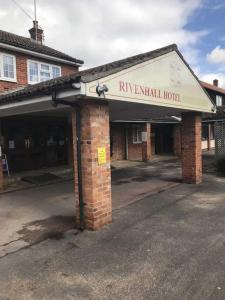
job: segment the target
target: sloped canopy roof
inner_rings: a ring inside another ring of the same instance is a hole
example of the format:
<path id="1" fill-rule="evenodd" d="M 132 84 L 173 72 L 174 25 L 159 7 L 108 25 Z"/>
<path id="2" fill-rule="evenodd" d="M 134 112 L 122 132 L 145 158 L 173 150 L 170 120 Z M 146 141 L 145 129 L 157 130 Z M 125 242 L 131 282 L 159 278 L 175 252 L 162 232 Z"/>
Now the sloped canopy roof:
<path id="1" fill-rule="evenodd" d="M 56 88 L 62 88 L 74 82 L 80 81 L 85 83 L 100 79 L 106 76 L 111 75 L 120 71 L 141 63 L 158 57 L 173 51 L 178 51 L 176 43 L 171 45 L 141 54 L 130 57 L 99 66 L 92 68 L 80 71 L 68 76 L 63 76 L 33 85 L 30 85 L 26 87 L 16 91 L 1 95 L 0 96 L 1 101 L 0 105 L 9 101 L 14 101 L 18 98 L 30 96 L 37 94 L 49 92 Z"/>
<path id="2" fill-rule="evenodd" d="M 152 51 L 130 57 L 100 66 L 78 72 L 71 75 L 61 77 L 33 85 L 28 86 L 20 90 L 0 95 L 0 107 L 10 103 L 23 102 L 27 99 L 31 102 L 33 97 L 51 95 L 53 91 L 57 90 L 58 92 L 68 90 L 73 90 L 72 83 L 79 83 L 83 86 L 77 94 L 76 92 L 77 97 L 100 98 L 96 93 L 96 84 L 102 84 L 106 83 L 109 89 L 105 96 L 106 100 L 123 101 L 149 105 L 160 107 L 169 107 L 181 110 L 188 110 L 204 112 L 215 112 L 215 107 L 209 97 L 202 87 L 198 79 L 195 75 L 178 50 L 176 45 L 174 44 Z M 124 86 L 119 86 L 122 81 Z"/>

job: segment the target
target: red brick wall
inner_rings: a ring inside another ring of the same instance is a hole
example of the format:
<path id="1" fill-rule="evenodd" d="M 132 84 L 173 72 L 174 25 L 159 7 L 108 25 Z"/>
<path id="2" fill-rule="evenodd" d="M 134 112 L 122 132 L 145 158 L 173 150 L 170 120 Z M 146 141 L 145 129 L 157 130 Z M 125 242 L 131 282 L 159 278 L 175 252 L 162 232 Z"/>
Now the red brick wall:
<path id="1" fill-rule="evenodd" d="M 152 156 L 152 152 L 151 147 L 152 143 L 151 142 L 151 124 L 149 123 L 144 123 L 143 126 L 143 132 L 146 132 L 147 138 L 147 140 L 142 142 L 142 161 L 147 161 L 151 160 Z"/>
<path id="2" fill-rule="evenodd" d="M 132 124 L 128 129 L 128 160 L 142 160 L 142 143 L 133 143 L 132 136 Z"/>
<path id="3" fill-rule="evenodd" d="M 94 230 L 99 228 L 106 224 L 110 223 L 112 219 L 111 187 L 111 178 L 110 155 L 110 146 L 109 123 L 109 108 L 107 104 L 98 104 L 93 102 L 93 99 L 91 104 L 87 103 L 83 103 L 81 110 L 81 143 L 82 159 L 81 157 L 82 165 L 82 185 L 83 197 L 85 205 L 84 211 L 86 227 Z M 102 164 L 98 164 L 98 147 L 105 147 L 106 151 L 106 163 Z"/>
<path id="4" fill-rule="evenodd" d="M 124 160 L 126 157 L 126 129 L 124 124 L 111 123 L 110 128 L 110 136 L 112 149 L 111 150 L 112 153 L 111 160 Z"/>
<path id="5" fill-rule="evenodd" d="M 181 128 L 180 124 L 176 124 L 175 126 L 174 124 L 173 131 L 173 151 L 175 155 L 180 156 L 181 154 Z"/>
<path id="6" fill-rule="evenodd" d="M 64 64 L 56 63 L 54 61 L 50 61 L 45 59 L 41 59 L 37 57 L 34 57 L 23 54 L 21 54 L 17 52 L 8 51 L 0 48 L 0 52 L 7 53 L 15 56 L 16 58 L 16 70 L 17 82 L 12 82 L 0 80 L 0 93 L 4 91 L 5 91 L 17 88 L 21 86 L 25 86 L 28 84 L 27 69 L 27 60 L 29 59 L 47 63 L 59 66 L 61 66 L 61 71 L 62 75 L 68 75 L 77 71 L 78 71 L 78 67 Z"/>

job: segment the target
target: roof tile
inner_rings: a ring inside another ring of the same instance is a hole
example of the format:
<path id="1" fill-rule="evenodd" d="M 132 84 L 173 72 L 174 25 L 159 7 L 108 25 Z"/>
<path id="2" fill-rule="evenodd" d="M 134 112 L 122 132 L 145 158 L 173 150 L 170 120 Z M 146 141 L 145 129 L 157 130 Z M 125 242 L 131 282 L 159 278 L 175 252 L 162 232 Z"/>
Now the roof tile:
<path id="1" fill-rule="evenodd" d="M 72 57 L 66 54 L 61 52 L 42 44 L 37 43 L 37 42 L 25 37 L 21 36 L 1 30 L 0 31 L 0 43 L 1 43 L 21 48 L 35 52 L 51 56 L 57 58 L 80 64 L 83 64 L 83 61 Z"/>

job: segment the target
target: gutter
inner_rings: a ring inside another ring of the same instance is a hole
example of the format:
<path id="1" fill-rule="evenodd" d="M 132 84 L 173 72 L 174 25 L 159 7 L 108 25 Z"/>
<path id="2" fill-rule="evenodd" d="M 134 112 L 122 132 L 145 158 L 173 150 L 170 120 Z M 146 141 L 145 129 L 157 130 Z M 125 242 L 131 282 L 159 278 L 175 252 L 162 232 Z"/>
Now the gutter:
<path id="1" fill-rule="evenodd" d="M 64 59 L 59 58 L 52 56 L 44 54 L 30 50 L 25 49 L 10 45 L 2 43 L 0 43 L 0 48 L 3 48 L 9 50 L 23 53 L 28 54 L 33 56 L 42 58 L 61 63 L 65 63 L 66 64 L 80 67 L 83 65 L 82 63 L 74 62 Z"/>

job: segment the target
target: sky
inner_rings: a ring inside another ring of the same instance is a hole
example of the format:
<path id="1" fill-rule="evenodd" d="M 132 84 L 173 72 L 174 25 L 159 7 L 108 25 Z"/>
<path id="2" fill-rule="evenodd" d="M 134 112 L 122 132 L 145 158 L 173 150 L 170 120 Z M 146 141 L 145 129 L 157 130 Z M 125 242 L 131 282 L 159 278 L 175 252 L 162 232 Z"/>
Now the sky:
<path id="1" fill-rule="evenodd" d="M 176 43 L 186 60 L 200 79 L 212 83 L 213 79 L 219 79 L 219 85 L 225 89 L 225 0 L 95 0 L 37 0 L 37 19 L 44 32 L 46 45 L 62 51 L 74 57 L 84 60 L 86 68 L 99 65 L 133 55 L 152 50 L 171 44 Z M 32 27 L 32 20 L 34 13 L 33 0 L 0 0 L 0 29 L 24 36 L 29 36 L 28 29 Z M 30 18 L 16 5 L 14 1 L 20 4 L 31 18 Z"/>

